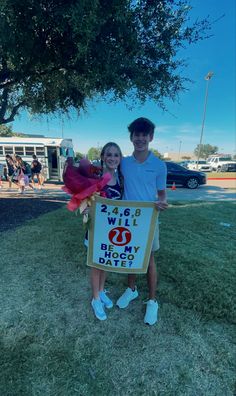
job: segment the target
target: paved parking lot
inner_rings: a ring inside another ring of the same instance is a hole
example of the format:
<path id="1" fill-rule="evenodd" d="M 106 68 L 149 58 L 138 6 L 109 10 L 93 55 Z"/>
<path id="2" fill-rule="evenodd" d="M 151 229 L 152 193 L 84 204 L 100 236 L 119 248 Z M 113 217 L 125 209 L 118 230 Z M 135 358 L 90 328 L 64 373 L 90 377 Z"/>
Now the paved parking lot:
<path id="1" fill-rule="evenodd" d="M 181 188 L 177 187 L 175 191 L 170 188 L 167 189 L 168 200 L 171 201 L 209 201 L 224 200 L 229 201 L 236 200 L 236 180 L 208 180 L 207 185 L 201 186 L 194 190 L 192 190 L 185 188 Z M 25 195 L 19 194 L 17 187 L 15 186 L 10 189 L 8 188 L 8 184 L 4 181 L 3 187 L 0 191 L 0 198 L 14 198 L 25 198 L 23 199 L 32 198 L 43 198 L 44 200 L 48 198 L 53 199 L 51 198 L 57 199 L 61 201 L 67 201 L 70 197 L 61 190 L 63 183 L 52 184 L 54 183 L 46 183 L 42 190 L 35 190 L 27 189 Z"/>
<path id="2" fill-rule="evenodd" d="M 231 201 L 236 200 L 236 189 L 210 185 L 203 185 L 194 190 L 190 190 L 185 188 L 176 188 L 176 190 L 172 190 L 169 187 L 167 190 L 168 201 L 225 201 Z"/>

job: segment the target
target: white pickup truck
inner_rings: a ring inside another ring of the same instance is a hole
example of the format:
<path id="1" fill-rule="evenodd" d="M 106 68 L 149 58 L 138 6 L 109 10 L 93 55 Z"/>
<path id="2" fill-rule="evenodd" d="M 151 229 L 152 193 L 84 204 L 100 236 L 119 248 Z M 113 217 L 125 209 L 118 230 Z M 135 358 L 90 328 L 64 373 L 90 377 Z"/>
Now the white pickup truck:
<path id="1" fill-rule="evenodd" d="M 207 163 L 211 166 L 212 170 L 215 171 L 220 172 L 221 170 L 222 165 L 227 164 L 232 164 L 236 163 L 236 161 L 233 161 L 231 157 L 227 157 L 215 156 L 207 159 Z"/>

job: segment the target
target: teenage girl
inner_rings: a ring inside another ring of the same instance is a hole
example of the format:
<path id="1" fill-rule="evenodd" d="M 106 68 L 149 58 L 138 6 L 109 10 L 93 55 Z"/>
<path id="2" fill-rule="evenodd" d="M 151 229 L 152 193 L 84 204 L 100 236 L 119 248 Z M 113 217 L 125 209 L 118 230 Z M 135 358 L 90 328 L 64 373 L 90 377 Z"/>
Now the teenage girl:
<path id="1" fill-rule="evenodd" d="M 115 143 L 109 142 L 102 148 L 101 155 L 101 162 L 102 170 L 103 174 L 109 172 L 112 177 L 108 184 L 102 189 L 106 192 L 106 197 L 110 199 L 121 199 L 122 195 L 123 185 L 123 179 L 120 170 L 120 163 L 122 158 L 122 154 L 119 146 Z M 95 315 L 99 320 L 106 320 L 107 318 L 104 308 L 113 308 L 113 303 L 108 297 L 104 289 L 106 274 L 106 272 L 102 270 L 95 268 L 91 268 L 91 280 L 92 294 L 93 296 L 91 304 Z"/>

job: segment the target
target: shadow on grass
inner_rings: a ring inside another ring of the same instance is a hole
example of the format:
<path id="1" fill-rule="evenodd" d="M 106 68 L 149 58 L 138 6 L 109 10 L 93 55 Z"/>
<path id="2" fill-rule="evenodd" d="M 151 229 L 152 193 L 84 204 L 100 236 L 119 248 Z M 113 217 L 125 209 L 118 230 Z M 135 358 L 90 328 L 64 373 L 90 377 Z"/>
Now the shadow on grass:
<path id="1" fill-rule="evenodd" d="M 32 219 L 37 218 L 43 214 L 50 212 L 65 206 L 65 199 L 62 197 L 54 198 L 56 197 L 48 197 L 42 198 L 38 197 L 33 199 L 25 198 L 1 198 L 0 203 L 0 232 L 2 232 L 15 229 L 23 224 L 27 221 Z"/>

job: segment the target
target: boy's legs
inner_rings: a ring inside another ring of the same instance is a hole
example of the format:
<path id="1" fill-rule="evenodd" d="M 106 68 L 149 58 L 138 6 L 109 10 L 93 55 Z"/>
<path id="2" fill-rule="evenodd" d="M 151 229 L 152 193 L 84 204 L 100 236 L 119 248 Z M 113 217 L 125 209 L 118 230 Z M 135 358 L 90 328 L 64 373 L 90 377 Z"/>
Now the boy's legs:
<path id="1" fill-rule="evenodd" d="M 151 300 L 155 300 L 156 295 L 157 279 L 157 274 L 156 267 L 154 259 L 154 254 L 152 251 L 150 258 L 148 270 L 147 275 L 147 279 L 149 291 L 149 299 Z"/>
<path id="2" fill-rule="evenodd" d="M 129 274 L 128 277 L 128 287 L 132 289 L 133 290 L 135 289 L 135 285 L 136 275 L 134 274 Z"/>
<path id="3" fill-rule="evenodd" d="M 157 278 L 157 272 L 154 257 L 154 252 L 151 252 L 148 270 L 147 273 L 147 280 L 149 292 L 149 299 L 151 300 L 155 300 L 156 296 Z M 134 291 L 135 289 L 135 285 L 136 275 L 134 274 L 129 274 L 128 277 L 128 287 Z"/>

